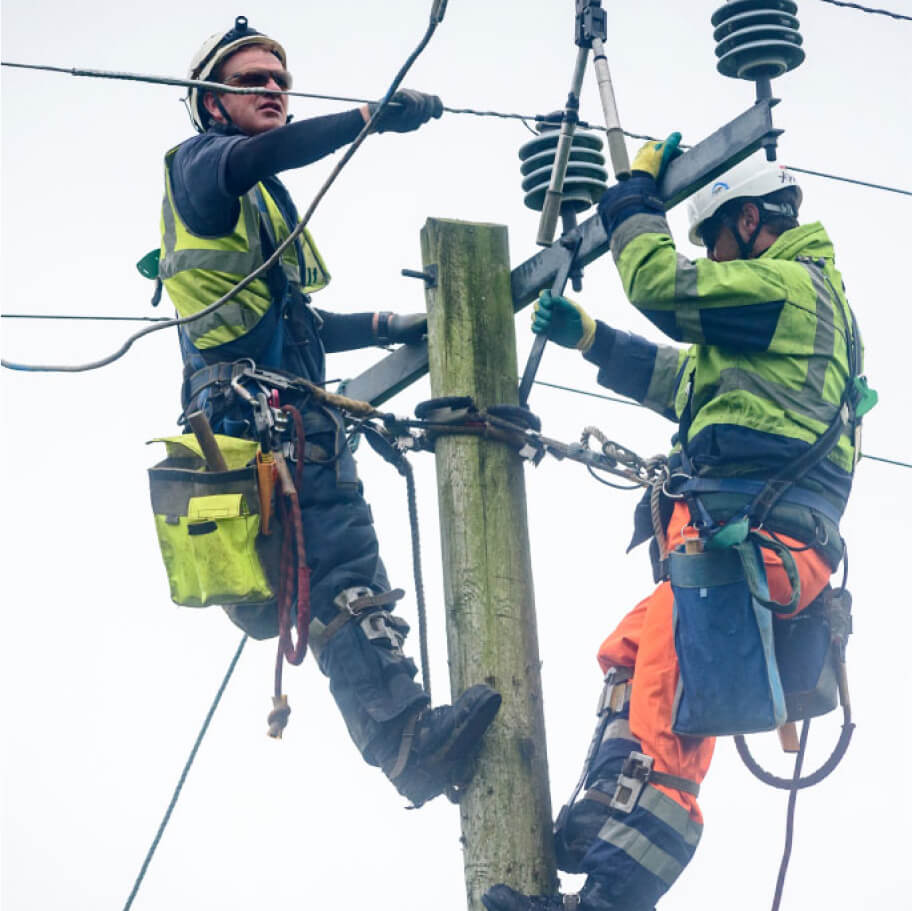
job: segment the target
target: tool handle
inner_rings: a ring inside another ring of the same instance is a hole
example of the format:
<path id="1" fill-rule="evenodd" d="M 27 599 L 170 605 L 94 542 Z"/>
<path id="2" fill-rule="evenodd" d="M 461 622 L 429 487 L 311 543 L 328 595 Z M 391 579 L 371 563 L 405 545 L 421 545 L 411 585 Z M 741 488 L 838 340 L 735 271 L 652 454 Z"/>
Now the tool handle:
<path id="1" fill-rule="evenodd" d="M 543 333 L 536 336 L 525 366 L 518 393 L 520 407 L 526 407 L 529 395 L 548 337 Z"/>
<path id="2" fill-rule="evenodd" d="M 196 411 L 187 416 L 187 420 L 200 446 L 209 471 L 217 472 L 228 472 L 228 466 L 220 450 L 207 417 L 202 411 Z"/>
<path id="3" fill-rule="evenodd" d="M 607 142 L 613 171 L 616 179 L 621 180 L 630 176 L 630 165 L 624 137 L 621 127 L 609 68 L 603 42 L 600 38 L 592 38 L 592 45 L 596 76 L 607 132 Z"/>
<path id="4" fill-rule="evenodd" d="M 783 752 L 792 754 L 798 753 L 800 748 L 799 739 L 796 726 L 794 722 L 787 722 L 778 728 L 778 734 Z"/>
<path id="5" fill-rule="evenodd" d="M 273 451 L 277 475 L 283 495 L 295 500 L 297 496 L 296 490 L 292 476 L 283 454 L 278 451 Z"/>
<path id="6" fill-rule="evenodd" d="M 577 54 L 570 90 L 566 104 L 549 185 L 545 198 L 539 225 L 537 244 L 548 247 L 553 240 L 563 196 L 563 187 L 572 147 L 572 143 L 578 117 L 579 99 L 589 52 L 589 47 L 580 47 Z"/>
<path id="7" fill-rule="evenodd" d="M 535 339 L 524 369 L 518 392 L 519 403 L 521 407 L 526 407 L 530 393 L 548 337 L 544 334 L 538 334 Z M 559 242 L 566 249 L 566 255 L 563 263 L 556 274 L 551 290 L 552 297 L 562 295 L 573 267 L 582 242 L 582 233 L 572 241 L 563 240 Z"/>

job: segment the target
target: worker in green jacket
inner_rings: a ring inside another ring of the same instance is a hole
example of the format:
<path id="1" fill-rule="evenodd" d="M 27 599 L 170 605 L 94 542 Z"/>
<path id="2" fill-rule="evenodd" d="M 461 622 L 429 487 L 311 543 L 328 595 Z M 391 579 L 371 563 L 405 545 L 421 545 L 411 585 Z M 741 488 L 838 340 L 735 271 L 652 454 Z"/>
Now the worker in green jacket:
<path id="1" fill-rule="evenodd" d="M 689 536 L 704 539 L 741 517 L 745 530 L 759 526 L 789 550 L 784 559 L 772 550 L 762 550 L 770 597 L 786 604 L 794 594 L 792 617 L 818 597 L 843 555 L 838 523 L 850 492 L 858 451 L 857 420 L 862 410 L 861 342 L 827 233 L 818 222 L 799 227 L 797 217 L 803 194 L 791 172 L 754 155 L 694 195 L 689 206 L 690 241 L 706 246 L 708 258 L 693 261 L 676 251 L 656 185 L 663 168 L 677 150 L 679 133 L 664 142 L 646 144 L 634 161 L 632 178 L 608 190 L 598 208 L 629 301 L 671 339 L 690 346 L 659 345 L 594 320 L 577 304 L 543 291 L 533 314 L 533 331 L 580 353 L 598 368 L 598 382 L 678 423 L 677 448 L 671 458 L 673 497 L 663 496 L 661 522 L 654 526 L 647 497 L 638 509 L 633 546 L 651 537 L 657 588 L 635 607 L 600 647 L 598 659 L 605 678 L 603 733 L 585 777 L 585 794 L 562 818 L 555 837 L 560 869 L 588 876 L 579 895 L 526 896 L 500 883 L 483 896 L 487 911 L 543 911 L 570 907 L 585 911 L 650 911 L 694 854 L 704 824 L 696 797 L 713 755 L 714 737 L 680 734 L 681 667 L 674 630 L 674 599 L 665 558 Z M 788 578 L 784 560 L 795 570 L 801 587 Z"/>

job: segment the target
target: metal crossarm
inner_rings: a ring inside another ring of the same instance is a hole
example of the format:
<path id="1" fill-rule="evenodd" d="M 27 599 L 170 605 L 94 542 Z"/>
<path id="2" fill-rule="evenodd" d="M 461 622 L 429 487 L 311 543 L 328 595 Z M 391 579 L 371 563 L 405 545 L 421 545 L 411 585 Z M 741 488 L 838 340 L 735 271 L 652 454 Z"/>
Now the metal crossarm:
<path id="1" fill-rule="evenodd" d="M 770 113 L 777 99 L 766 99 L 759 102 L 670 163 L 659 187 L 660 194 L 669 209 L 760 148 L 765 138 L 775 131 Z M 378 406 L 428 372 L 428 355 L 426 342 L 400 348 L 346 384 L 346 395 Z M 519 311 L 532 302 L 543 288 L 551 287 L 566 256 L 566 250 L 557 242 L 514 268 L 511 274 L 511 288 L 514 310 Z M 579 231 L 580 242 L 576 261 L 583 267 L 608 251 L 608 239 L 598 215 L 593 215 L 562 238 L 565 243 Z"/>

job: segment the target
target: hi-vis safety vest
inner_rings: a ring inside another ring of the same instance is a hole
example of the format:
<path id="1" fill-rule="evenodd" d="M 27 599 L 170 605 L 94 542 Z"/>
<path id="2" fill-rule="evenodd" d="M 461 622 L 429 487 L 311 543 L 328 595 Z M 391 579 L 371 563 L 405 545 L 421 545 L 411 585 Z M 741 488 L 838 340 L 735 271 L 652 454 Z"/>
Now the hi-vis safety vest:
<path id="1" fill-rule="evenodd" d="M 265 261 L 260 234 L 262 225 L 271 243 L 277 245 L 290 235 L 290 230 L 277 204 L 263 184 L 259 183 L 240 199 L 240 213 L 236 224 L 230 233 L 217 237 L 202 237 L 193 233 L 182 220 L 174 203 L 170 169 L 177 146 L 165 155 L 165 192 L 162 206 L 159 274 L 179 315 L 185 317 L 197 313 L 217 300 Z M 256 280 L 212 314 L 189 323 L 183 327 L 193 345 L 201 351 L 240 339 L 254 328 L 274 302 L 265 276 Z M 310 233 L 305 229 L 301 237 L 284 251 L 280 260 L 282 270 L 288 282 L 299 287 L 302 293 L 316 292 L 328 284 L 330 275 Z M 298 244 L 305 273 L 302 277 L 297 249 Z"/>
<path id="2" fill-rule="evenodd" d="M 829 427 L 840 407 L 850 374 L 848 339 L 861 350 L 828 235 L 818 222 L 785 231 L 759 258 L 717 263 L 704 258 L 693 262 L 676 253 L 665 219 L 655 214 L 638 214 L 624 221 L 614 233 L 611 246 L 628 297 L 637 308 L 672 339 L 692 343 L 687 351 L 661 345 L 645 404 L 661 412 L 673 411 L 680 417 L 690 401 L 689 441 L 716 425 L 746 429 L 812 444 Z M 857 456 L 851 428 L 847 428 L 827 458 L 850 476 Z M 739 460 L 749 460 L 750 452 L 739 453 Z"/>

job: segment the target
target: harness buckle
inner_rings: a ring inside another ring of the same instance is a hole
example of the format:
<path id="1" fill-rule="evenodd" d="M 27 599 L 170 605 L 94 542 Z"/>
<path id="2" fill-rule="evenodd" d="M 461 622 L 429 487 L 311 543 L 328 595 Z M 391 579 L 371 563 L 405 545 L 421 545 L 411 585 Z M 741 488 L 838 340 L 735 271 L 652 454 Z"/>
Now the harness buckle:
<path id="1" fill-rule="evenodd" d="M 635 807 L 640 795 L 650 778 L 654 762 L 653 758 L 640 752 L 632 751 L 625 761 L 617 780 L 616 790 L 609 804 L 610 807 L 624 813 L 630 813 Z"/>
<path id="2" fill-rule="evenodd" d="M 629 682 L 632 677 L 632 669 L 623 667 L 612 667 L 607 672 L 604 679 L 604 685 L 600 695 L 596 713 L 599 717 L 606 712 L 616 713 L 622 710 L 625 703 L 629 697 L 627 692 L 630 687 Z"/>

